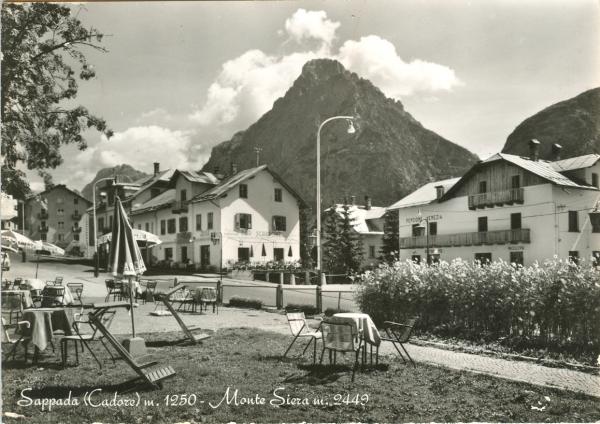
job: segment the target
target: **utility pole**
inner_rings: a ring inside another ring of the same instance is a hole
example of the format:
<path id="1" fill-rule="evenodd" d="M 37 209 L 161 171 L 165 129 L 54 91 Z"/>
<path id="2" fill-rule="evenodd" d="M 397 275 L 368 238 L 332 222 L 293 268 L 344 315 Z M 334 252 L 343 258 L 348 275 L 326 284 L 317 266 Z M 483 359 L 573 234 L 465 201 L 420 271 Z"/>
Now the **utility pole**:
<path id="1" fill-rule="evenodd" d="M 256 167 L 258 167 L 260 162 L 260 153 L 263 149 L 259 147 L 254 147 L 254 150 L 256 154 Z"/>

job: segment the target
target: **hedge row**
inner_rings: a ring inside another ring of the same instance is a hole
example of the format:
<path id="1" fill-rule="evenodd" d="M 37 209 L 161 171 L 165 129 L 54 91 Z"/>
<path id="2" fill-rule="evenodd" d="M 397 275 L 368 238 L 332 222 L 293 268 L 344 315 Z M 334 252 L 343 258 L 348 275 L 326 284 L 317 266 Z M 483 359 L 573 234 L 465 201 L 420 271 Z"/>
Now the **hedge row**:
<path id="1" fill-rule="evenodd" d="M 364 312 L 369 313 L 378 325 L 387 320 L 402 322 L 415 315 L 420 316 L 418 328 L 438 334 L 489 340 L 499 340 L 510 338 L 530 341 L 541 347 L 556 346 L 573 346 L 584 351 L 600 353 L 600 270 L 585 262 L 580 265 L 555 259 L 547 261 L 542 265 L 519 267 L 500 261 L 484 266 L 458 259 L 450 263 L 445 262 L 432 266 L 420 265 L 410 261 L 381 266 L 358 277 L 357 301 Z"/>

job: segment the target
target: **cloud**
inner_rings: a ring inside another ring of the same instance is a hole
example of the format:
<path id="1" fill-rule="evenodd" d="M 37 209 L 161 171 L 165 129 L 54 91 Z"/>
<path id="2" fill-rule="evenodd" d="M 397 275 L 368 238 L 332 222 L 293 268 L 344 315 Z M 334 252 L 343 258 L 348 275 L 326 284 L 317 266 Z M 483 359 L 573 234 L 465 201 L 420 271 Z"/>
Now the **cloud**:
<path id="1" fill-rule="evenodd" d="M 209 157 L 205 154 L 190 155 L 193 145 L 192 139 L 195 134 L 191 131 L 173 130 L 158 126 L 139 126 L 129 128 L 121 132 L 117 132 L 109 139 L 103 137 L 100 143 L 79 153 L 74 160 L 81 165 L 81 169 L 89 169 L 93 170 L 123 164 L 128 164 L 141 171 L 150 172 L 149 166 L 154 162 L 160 162 L 162 169 L 172 168 L 189 169 L 199 169 Z"/>
<path id="2" fill-rule="evenodd" d="M 329 20 L 325 11 L 310 11 L 300 8 L 289 18 L 285 22 L 285 30 L 292 39 L 299 43 L 308 40 L 316 40 L 321 42 L 326 46 L 330 46 L 335 38 L 336 32 L 341 23 Z"/>
<path id="3" fill-rule="evenodd" d="M 403 60 L 392 43 L 376 35 L 365 36 L 356 41 L 347 39 L 335 53 L 331 47 L 340 24 L 329 19 L 325 11 L 309 11 L 299 8 L 285 23 L 284 27 L 288 39 L 300 43 L 302 49 L 288 54 L 270 55 L 260 50 L 254 49 L 224 63 L 214 82 L 208 88 L 204 104 L 194 109 L 188 116 L 191 122 L 200 126 L 199 130 L 214 142 L 230 138 L 232 134 L 249 126 L 270 109 L 277 98 L 282 97 L 302 71 L 303 64 L 312 59 L 325 57 L 339 60 L 346 68 L 371 81 L 389 97 L 400 99 L 405 96 L 420 95 L 431 97 L 436 93 L 450 91 L 461 83 L 452 68 L 417 58 L 409 62 Z M 318 46 L 302 46 L 303 42 L 318 41 Z"/>
<path id="4" fill-rule="evenodd" d="M 370 80 L 388 96 L 397 98 L 418 93 L 429 93 L 441 91 L 449 91 L 460 83 L 454 70 L 446 66 L 417 59 L 407 63 L 398 54 L 395 47 L 391 42 L 374 35 L 362 37 L 359 41 L 348 40 L 340 48 L 337 58 L 345 67 Z"/>

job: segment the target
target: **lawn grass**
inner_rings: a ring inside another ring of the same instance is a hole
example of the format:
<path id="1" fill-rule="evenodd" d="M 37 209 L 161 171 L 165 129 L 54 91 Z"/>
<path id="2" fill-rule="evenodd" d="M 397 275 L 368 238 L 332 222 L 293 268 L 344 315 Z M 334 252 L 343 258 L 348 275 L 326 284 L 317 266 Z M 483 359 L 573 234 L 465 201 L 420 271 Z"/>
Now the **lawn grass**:
<path id="1" fill-rule="evenodd" d="M 307 355 L 303 360 L 279 358 L 292 337 L 247 328 L 221 330 L 200 345 L 176 345 L 171 342 L 181 337 L 181 333 L 144 334 L 151 354 L 145 359 L 172 365 L 177 372 L 175 377 L 165 381 L 163 389 L 153 390 L 123 382 L 136 376 L 134 372 L 120 359 L 115 366 L 99 344 L 96 350 L 104 360 L 104 369 L 101 375 L 87 351 L 80 366 L 61 370 L 56 357 L 43 358 L 37 367 L 12 361 L 3 364 L 3 410 L 27 416 L 27 423 L 50 422 L 89 422 L 160 423 L 191 422 L 407 422 L 453 421 L 506 422 L 587 422 L 600 420 L 600 402 L 596 398 L 473 374 L 418 364 L 416 369 L 395 358 L 386 357 L 381 360 L 387 365 L 357 373 L 355 383 L 350 382 L 351 370 L 346 367 L 313 367 Z M 79 400 L 79 406 L 55 406 L 51 412 L 41 410 L 41 406 L 17 406 L 21 390 L 31 387 L 35 390 L 26 393 L 29 398 L 66 398 L 71 390 L 71 397 Z M 93 397 L 95 403 L 111 400 L 118 390 L 117 400 L 141 398 L 140 406 L 110 406 L 90 407 L 82 404 L 84 393 L 99 388 L 104 392 Z M 238 397 L 264 398 L 267 405 L 226 405 L 226 401 L 216 408 L 209 406 L 220 402 L 229 386 L 231 396 L 238 389 Z M 280 387 L 279 395 L 309 400 L 311 405 L 287 405 L 276 407 L 269 404 L 274 397 L 273 391 Z M 172 401 L 183 402 L 172 395 L 196 395 L 194 405 L 165 405 L 166 395 Z M 328 401 L 330 405 L 312 405 L 313 399 Z M 340 405 L 333 405 L 334 394 L 341 394 Z M 155 406 L 143 405 L 144 400 L 154 400 Z M 299 354 L 302 348 L 300 344 L 290 353 Z M 347 364 L 351 362 L 349 357 L 337 359 Z M 133 389 L 132 393 L 122 394 L 123 389 Z M 358 403 L 352 402 L 358 394 Z"/>

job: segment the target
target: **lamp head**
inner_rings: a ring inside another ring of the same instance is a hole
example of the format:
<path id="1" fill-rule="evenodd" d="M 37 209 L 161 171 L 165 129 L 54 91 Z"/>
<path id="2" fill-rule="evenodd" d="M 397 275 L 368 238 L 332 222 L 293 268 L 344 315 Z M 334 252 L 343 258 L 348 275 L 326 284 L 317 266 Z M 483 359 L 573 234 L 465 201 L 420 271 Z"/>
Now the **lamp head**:
<path id="1" fill-rule="evenodd" d="M 348 128 L 347 130 L 348 134 L 353 134 L 357 131 L 356 130 L 353 124 L 353 120 L 352 119 L 348 119 Z"/>

